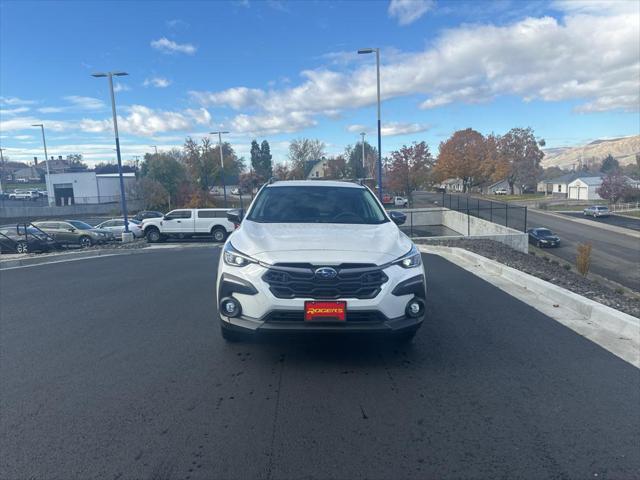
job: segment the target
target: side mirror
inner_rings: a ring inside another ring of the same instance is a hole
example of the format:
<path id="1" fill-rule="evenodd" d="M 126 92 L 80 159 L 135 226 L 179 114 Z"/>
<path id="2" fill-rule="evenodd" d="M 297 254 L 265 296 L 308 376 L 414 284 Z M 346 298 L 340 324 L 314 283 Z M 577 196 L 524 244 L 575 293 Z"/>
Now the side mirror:
<path id="1" fill-rule="evenodd" d="M 405 223 L 406 221 L 406 216 L 404 213 L 397 211 L 391 211 L 390 210 L 389 215 L 392 221 L 397 225 L 401 225 Z"/>
<path id="2" fill-rule="evenodd" d="M 76 231 L 76 229 L 72 227 L 73 228 L 69 228 L 68 231 L 72 233 Z"/>
<path id="3" fill-rule="evenodd" d="M 235 225 L 239 225 L 243 219 L 244 213 L 243 209 L 232 209 L 227 212 L 227 220 L 235 224 Z"/>
<path id="4" fill-rule="evenodd" d="M 171 220 L 172 218 L 171 216 L 167 215 L 163 215 L 163 220 Z"/>

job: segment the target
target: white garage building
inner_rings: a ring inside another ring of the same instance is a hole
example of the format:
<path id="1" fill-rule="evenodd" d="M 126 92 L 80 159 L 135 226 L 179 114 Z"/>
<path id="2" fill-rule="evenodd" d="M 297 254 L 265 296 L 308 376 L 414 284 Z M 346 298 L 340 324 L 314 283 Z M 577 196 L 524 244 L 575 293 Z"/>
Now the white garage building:
<path id="1" fill-rule="evenodd" d="M 72 172 L 68 173 L 52 174 L 48 176 L 51 181 L 46 183 L 51 186 L 55 200 L 55 205 L 92 204 L 117 203 L 120 201 L 120 188 L 118 174 L 97 174 L 94 172 Z M 125 193 L 129 190 L 131 185 L 135 184 L 135 173 L 123 173 L 125 185 Z"/>
<path id="2" fill-rule="evenodd" d="M 601 198 L 596 191 L 602 183 L 602 177 L 581 177 L 583 178 L 578 178 L 568 184 L 568 198 L 575 200 L 601 200 Z"/>

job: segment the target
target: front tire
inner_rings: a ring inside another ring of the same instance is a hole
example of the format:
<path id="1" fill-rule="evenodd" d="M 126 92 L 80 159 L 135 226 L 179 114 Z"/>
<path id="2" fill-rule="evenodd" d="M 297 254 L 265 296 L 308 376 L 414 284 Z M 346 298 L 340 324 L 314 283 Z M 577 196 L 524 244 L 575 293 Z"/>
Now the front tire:
<path id="1" fill-rule="evenodd" d="M 79 240 L 79 244 L 81 248 L 84 248 L 89 247 L 93 245 L 93 242 L 91 238 L 87 236 L 81 236 Z"/>
<path id="2" fill-rule="evenodd" d="M 212 229 L 211 234 L 214 241 L 217 242 L 221 243 L 225 241 L 227 233 L 225 229 L 221 227 L 216 227 Z"/>
<path id="3" fill-rule="evenodd" d="M 149 243 L 157 243 L 161 241 L 162 237 L 158 229 L 154 228 L 152 228 L 146 231 L 146 238 Z"/>
<path id="4" fill-rule="evenodd" d="M 16 252 L 20 254 L 24 254 L 28 253 L 28 246 L 26 242 L 20 241 L 16 246 Z"/>
<path id="5" fill-rule="evenodd" d="M 539 241 L 537 241 L 536 245 L 538 248 L 542 248 L 542 243 Z"/>

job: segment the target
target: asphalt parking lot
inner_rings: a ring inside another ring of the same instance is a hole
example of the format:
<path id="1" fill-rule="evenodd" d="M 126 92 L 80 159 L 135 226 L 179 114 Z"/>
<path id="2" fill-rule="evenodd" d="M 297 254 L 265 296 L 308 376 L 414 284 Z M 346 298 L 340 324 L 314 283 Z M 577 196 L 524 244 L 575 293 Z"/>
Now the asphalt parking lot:
<path id="1" fill-rule="evenodd" d="M 0 478 L 208 479 L 215 478 L 309 479 L 406 478 L 640 478 L 640 371 L 537 311 L 439 257 L 424 256 L 429 279 L 428 320 L 411 345 L 404 347 L 373 340 L 277 340 L 226 345 L 220 336 L 215 316 L 215 272 L 220 248 L 206 247 L 62 263 L 0 271 L 0 385 Z"/>
<path id="2" fill-rule="evenodd" d="M 640 219 L 615 215 L 613 214 L 607 217 L 594 218 L 593 216 L 586 216 L 581 212 L 563 212 L 564 215 L 576 218 L 583 218 L 594 222 L 617 226 L 634 230 L 640 231 Z"/>

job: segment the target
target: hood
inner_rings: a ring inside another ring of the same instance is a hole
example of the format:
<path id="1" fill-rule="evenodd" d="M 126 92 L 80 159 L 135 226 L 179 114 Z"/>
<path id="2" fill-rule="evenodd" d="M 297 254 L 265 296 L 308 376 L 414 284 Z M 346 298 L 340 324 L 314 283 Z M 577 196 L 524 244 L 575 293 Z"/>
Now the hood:
<path id="1" fill-rule="evenodd" d="M 299 223 L 260 223 L 244 220 L 239 229 L 232 234 L 230 241 L 236 249 L 250 256 L 268 263 L 288 262 L 336 265 L 342 263 L 369 263 L 382 264 L 394 260 L 408 252 L 412 246 L 410 239 L 391 222 L 375 225 Z"/>

